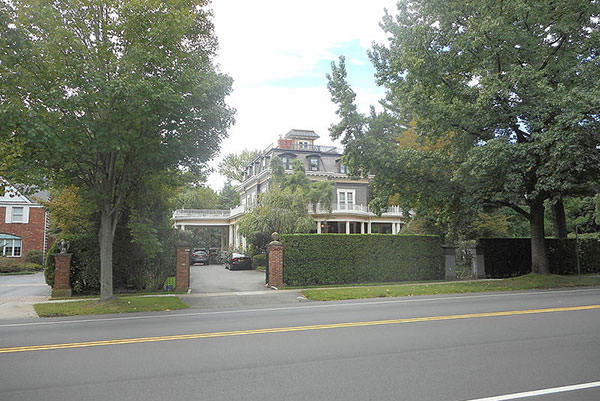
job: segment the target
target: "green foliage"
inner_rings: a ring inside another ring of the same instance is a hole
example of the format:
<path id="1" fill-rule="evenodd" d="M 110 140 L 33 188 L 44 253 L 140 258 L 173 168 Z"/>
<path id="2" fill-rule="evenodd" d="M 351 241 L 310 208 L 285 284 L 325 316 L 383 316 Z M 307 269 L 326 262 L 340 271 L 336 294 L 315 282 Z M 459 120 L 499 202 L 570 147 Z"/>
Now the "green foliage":
<path id="1" fill-rule="evenodd" d="M 175 198 L 175 208 L 180 209 L 217 209 L 220 203 L 219 197 L 215 191 L 208 187 L 196 186 L 198 187 L 187 187 Z"/>
<path id="2" fill-rule="evenodd" d="M 307 175 L 301 162 L 296 159 L 293 163 L 291 174 L 286 174 L 282 167 L 281 160 L 276 156 L 271 159 L 271 166 L 273 173 L 273 180 L 268 192 L 261 196 L 258 205 L 249 213 L 243 216 L 240 222 L 240 232 L 258 253 L 265 252 L 267 244 L 271 241 L 271 233 L 276 232 L 281 234 L 306 233 L 314 229 L 315 223 L 308 213 L 308 204 L 312 202 L 314 206 L 319 202 L 331 208 L 332 192 L 333 188 L 331 182 L 311 182 Z"/>
<path id="3" fill-rule="evenodd" d="M 267 264 L 267 255 L 265 254 L 257 254 L 252 257 L 252 266 L 255 270 L 259 267 L 265 267 Z"/>
<path id="4" fill-rule="evenodd" d="M 180 170 L 199 176 L 206 170 L 208 161 L 213 157 L 233 120 L 233 111 L 224 102 L 231 89 L 231 79 L 218 71 L 214 62 L 217 46 L 207 2 L 202 0 L 146 1 L 58 1 L 16 0 L 0 3 L 2 51 L 0 55 L 0 156 L 4 162 L 0 167 L 0 174 L 12 181 L 28 184 L 50 181 L 54 184 L 74 185 L 100 216 L 103 284 L 103 300 L 113 295 L 110 280 L 113 234 L 128 196 L 135 192 L 137 185 L 158 172 Z"/>
<path id="5" fill-rule="evenodd" d="M 235 189 L 231 183 L 231 181 L 227 181 L 224 185 L 222 189 L 219 193 L 219 202 L 218 209 L 230 209 L 235 207 L 240 204 L 239 194 L 235 190 Z"/>
<path id="6" fill-rule="evenodd" d="M 531 246 L 529 238 L 487 238 L 477 240 L 478 246 L 483 247 L 486 276 L 493 278 L 510 277 L 531 273 Z M 554 274 L 577 274 L 576 255 L 576 243 L 575 239 L 562 240 L 558 239 L 546 239 L 546 250 L 550 258 L 550 271 Z M 596 239 L 579 239 L 579 250 L 581 273 L 600 273 L 600 242 Z"/>
<path id="7" fill-rule="evenodd" d="M 39 265 L 43 265 L 43 261 L 44 257 L 43 252 L 42 250 L 33 250 L 26 252 L 24 255 L 23 260 L 28 263 L 33 263 Z"/>
<path id="8" fill-rule="evenodd" d="M 258 156 L 260 155 L 260 151 L 256 150 L 249 150 L 245 149 L 239 154 L 230 153 L 225 156 L 218 166 L 218 172 L 230 180 L 240 183 L 244 180 L 244 171 L 248 164 Z"/>
<path id="9" fill-rule="evenodd" d="M 32 272 L 39 271 L 43 270 L 43 266 L 40 264 L 28 261 L 23 260 L 23 261 L 17 259 L 4 257 L 0 257 L 0 273 L 7 273 L 28 272 Z"/>
<path id="10" fill-rule="evenodd" d="M 293 286 L 353 283 L 406 281 L 444 279 L 444 274 L 440 238 L 436 236 L 379 235 L 375 234 L 347 235 L 333 234 L 307 235 L 297 234 L 295 235 L 283 235 L 281 240 L 284 245 L 284 284 Z"/>
<path id="11" fill-rule="evenodd" d="M 246 214 L 240 219 L 239 226 L 240 233 L 245 237 L 249 244 L 251 244 L 258 250 L 264 252 L 268 243 L 271 241 L 271 233 L 276 232 L 281 234 L 298 233 L 306 233 L 314 228 L 314 222 L 308 213 L 307 208 L 307 204 L 303 197 L 293 192 L 288 188 L 284 190 L 275 187 L 271 187 L 269 191 L 263 195 L 260 202 L 251 212 Z"/>

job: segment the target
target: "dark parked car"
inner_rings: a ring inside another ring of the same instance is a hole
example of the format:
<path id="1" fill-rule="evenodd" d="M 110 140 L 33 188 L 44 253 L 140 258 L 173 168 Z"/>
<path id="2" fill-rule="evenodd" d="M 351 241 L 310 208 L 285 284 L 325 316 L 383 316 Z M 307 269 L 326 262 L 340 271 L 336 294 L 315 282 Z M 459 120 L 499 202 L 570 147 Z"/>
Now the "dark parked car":
<path id="1" fill-rule="evenodd" d="M 248 270 L 252 269 L 252 259 L 248 256 L 244 254 L 236 253 L 232 253 L 229 259 L 228 259 L 225 267 L 230 270 Z"/>
<path id="2" fill-rule="evenodd" d="M 202 249 L 195 249 L 191 252 L 190 257 L 190 264 L 201 263 L 205 265 L 209 264 L 209 257 L 208 253 L 206 249 L 200 248 Z"/>

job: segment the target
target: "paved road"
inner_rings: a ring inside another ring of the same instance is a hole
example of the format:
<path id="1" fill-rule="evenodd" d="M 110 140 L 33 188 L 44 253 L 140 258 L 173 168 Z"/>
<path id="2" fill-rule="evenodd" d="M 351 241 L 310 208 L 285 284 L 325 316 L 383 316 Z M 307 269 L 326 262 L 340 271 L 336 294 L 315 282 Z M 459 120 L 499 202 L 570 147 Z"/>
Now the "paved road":
<path id="1" fill-rule="evenodd" d="M 207 311 L 191 310 L 168 313 L 69 319 L 50 319 L 0 324 L 0 399 L 4 401 L 21 400 L 200 400 L 482 400 L 487 397 L 600 381 L 600 288 L 574 290 L 399 298 L 323 303 L 304 303 L 260 309 Z M 527 400 L 550 401 L 600 400 L 600 387 L 593 388 L 543 395 Z M 5 348 L 50 344 L 69 344 L 49 348 L 12 350 Z"/>
<path id="2" fill-rule="evenodd" d="M 41 272 L 30 275 L 18 275 L 0 276 L 0 320 L 21 317 L 38 317 L 33 309 L 32 304 L 47 301 L 51 293 L 51 288 L 45 283 L 44 274 Z"/>

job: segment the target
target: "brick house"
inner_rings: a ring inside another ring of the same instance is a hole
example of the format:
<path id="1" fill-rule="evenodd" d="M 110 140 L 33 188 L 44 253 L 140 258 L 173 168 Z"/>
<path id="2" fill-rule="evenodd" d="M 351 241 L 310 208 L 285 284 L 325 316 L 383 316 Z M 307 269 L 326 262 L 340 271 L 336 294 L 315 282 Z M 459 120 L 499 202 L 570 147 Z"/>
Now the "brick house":
<path id="1" fill-rule="evenodd" d="M 49 246 L 48 229 L 48 214 L 40 202 L 49 200 L 49 194 L 45 191 L 36 193 L 30 196 L 25 196 L 12 186 L 4 186 L 0 192 L 0 256 L 15 258 L 23 258 L 28 251 L 35 250 L 40 250 L 45 254 Z"/>

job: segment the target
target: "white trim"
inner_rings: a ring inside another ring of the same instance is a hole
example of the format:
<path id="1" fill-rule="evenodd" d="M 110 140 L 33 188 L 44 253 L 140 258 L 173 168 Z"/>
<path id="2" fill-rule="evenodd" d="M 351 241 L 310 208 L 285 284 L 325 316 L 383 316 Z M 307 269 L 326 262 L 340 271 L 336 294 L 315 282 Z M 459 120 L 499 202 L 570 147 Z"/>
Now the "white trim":
<path id="1" fill-rule="evenodd" d="M 12 213 L 12 206 L 6 206 L 5 215 L 5 223 L 11 223 Z"/>
<path id="2" fill-rule="evenodd" d="M 353 211 L 353 207 L 356 203 L 356 191 L 355 189 L 351 189 L 337 188 L 337 201 L 338 209 L 343 210 L 348 209 L 347 205 L 352 205 L 352 209 Z M 349 194 L 347 193 L 352 193 L 352 203 L 349 203 L 346 194 Z M 340 200 L 340 193 L 344 193 L 344 202 L 342 203 Z M 343 204 L 344 206 L 345 207 L 340 206 Z"/>

